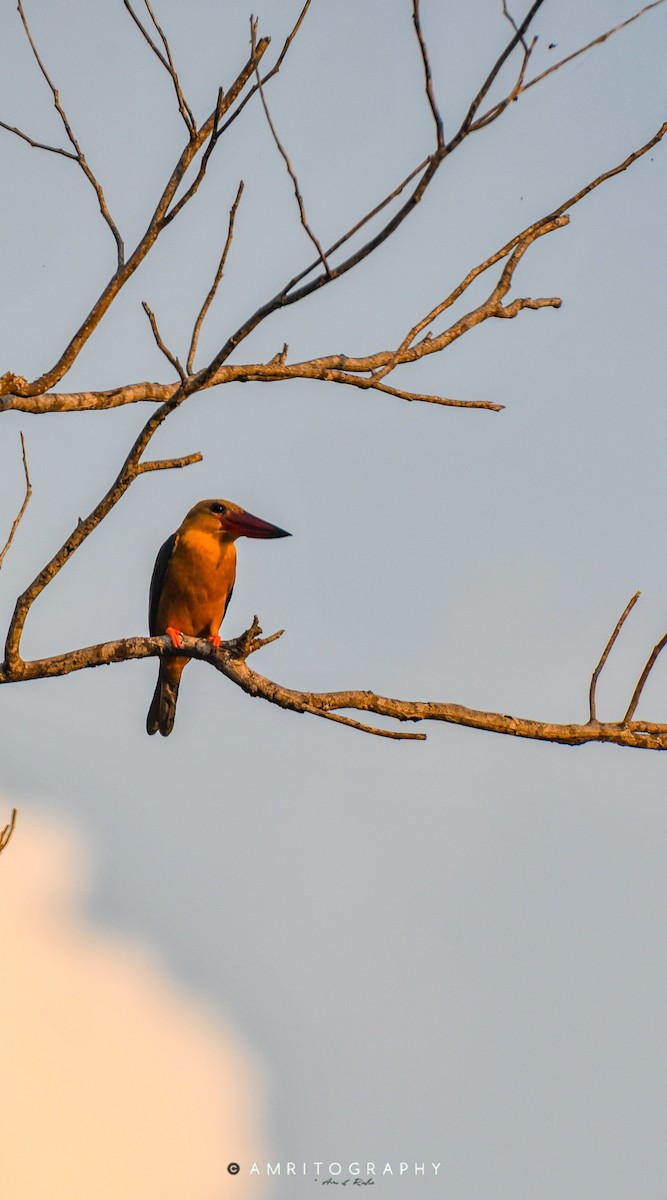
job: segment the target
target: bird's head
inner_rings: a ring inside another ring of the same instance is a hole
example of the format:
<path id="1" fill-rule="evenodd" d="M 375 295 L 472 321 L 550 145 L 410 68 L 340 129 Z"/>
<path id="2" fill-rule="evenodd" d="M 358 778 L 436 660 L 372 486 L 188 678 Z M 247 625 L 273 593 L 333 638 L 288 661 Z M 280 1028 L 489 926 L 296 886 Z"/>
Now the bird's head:
<path id="1" fill-rule="evenodd" d="M 208 499 L 201 501 L 190 510 L 184 524 L 201 531 L 217 535 L 224 534 L 232 540 L 242 536 L 261 539 L 270 539 L 291 536 L 288 532 L 253 515 L 231 501 L 216 499 Z"/>

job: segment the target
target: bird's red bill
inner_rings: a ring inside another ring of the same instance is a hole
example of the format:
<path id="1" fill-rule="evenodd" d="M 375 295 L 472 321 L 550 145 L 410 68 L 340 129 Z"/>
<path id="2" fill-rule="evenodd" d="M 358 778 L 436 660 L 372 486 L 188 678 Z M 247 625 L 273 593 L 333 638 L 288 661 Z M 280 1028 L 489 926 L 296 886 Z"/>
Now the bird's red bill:
<path id="1" fill-rule="evenodd" d="M 228 512 L 221 519 L 221 526 L 223 530 L 237 536 L 244 536 L 261 539 L 270 539 L 291 536 L 288 532 L 245 511 L 239 512 Z"/>

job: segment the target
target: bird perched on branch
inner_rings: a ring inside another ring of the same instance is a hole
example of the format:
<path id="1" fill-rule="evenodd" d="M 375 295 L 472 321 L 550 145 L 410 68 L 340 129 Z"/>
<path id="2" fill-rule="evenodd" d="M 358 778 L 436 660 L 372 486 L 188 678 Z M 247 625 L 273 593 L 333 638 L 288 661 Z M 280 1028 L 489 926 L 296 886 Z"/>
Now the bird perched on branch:
<path id="1" fill-rule="evenodd" d="M 236 571 L 236 539 L 241 536 L 264 539 L 290 536 L 288 532 L 253 515 L 228 500 L 207 499 L 199 502 L 188 513 L 178 530 L 167 539 L 158 553 L 151 580 L 149 602 L 149 626 L 151 635 L 168 634 L 175 649 L 181 645 L 181 634 L 205 638 L 217 647 L 220 643 L 219 630 L 232 594 Z M 158 731 L 167 737 L 173 727 L 180 678 L 188 657 L 169 656 L 161 659 L 158 680 L 145 727 L 150 736 Z"/>

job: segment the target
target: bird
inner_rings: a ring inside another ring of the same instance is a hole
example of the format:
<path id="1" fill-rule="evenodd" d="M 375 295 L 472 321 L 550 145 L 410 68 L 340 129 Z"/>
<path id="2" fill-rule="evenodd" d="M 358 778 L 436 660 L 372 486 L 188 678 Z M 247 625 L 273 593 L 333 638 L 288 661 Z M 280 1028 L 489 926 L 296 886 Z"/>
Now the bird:
<path id="1" fill-rule="evenodd" d="M 231 501 L 219 499 L 200 500 L 188 513 L 180 526 L 161 546 L 154 565 L 149 594 L 149 628 L 151 636 L 167 634 L 176 650 L 182 645 L 181 634 L 205 638 L 215 647 L 220 646 L 219 630 L 232 595 L 236 572 L 236 539 L 241 536 L 269 539 L 291 536 L 288 532 L 253 515 Z M 180 678 L 189 658 L 171 655 L 161 659 L 157 684 L 146 720 L 147 733 L 168 736 L 173 729 Z"/>

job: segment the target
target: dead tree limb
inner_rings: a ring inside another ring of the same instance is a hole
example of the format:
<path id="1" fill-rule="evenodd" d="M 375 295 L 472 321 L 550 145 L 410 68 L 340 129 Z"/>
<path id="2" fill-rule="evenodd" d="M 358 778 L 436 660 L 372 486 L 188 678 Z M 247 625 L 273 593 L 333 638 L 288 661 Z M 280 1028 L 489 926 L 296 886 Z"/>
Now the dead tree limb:
<path id="1" fill-rule="evenodd" d="M 0 832 L 0 854 L 4 851 L 14 831 L 16 825 L 17 811 L 14 807 L 13 809 L 10 821 Z"/>
<path id="2" fill-rule="evenodd" d="M 61 676 L 80 670 L 159 655 L 177 653 L 208 663 L 248 694 L 290 711 L 336 720 L 366 733 L 401 740 L 424 740 L 425 735 L 359 722 L 341 715 L 346 712 L 368 713 L 401 723 L 431 721 L 463 726 L 509 736 L 573 746 L 596 742 L 641 749 L 667 750 L 667 724 L 625 719 L 609 722 L 594 721 L 561 723 L 534 720 L 502 713 L 473 709 L 456 703 L 406 700 L 382 696 L 368 690 L 351 690 L 332 692 L 308 692 L 289 688 L 251 670 L 246 659 L 280 634 L 264 638 L 256 616 L 249 629 L 238 638 L 224 642 L 215 650 L 208 641 L 183 636 L 180 648 L 175 650 L 168 636 L 128 638 L 86 647 L 53 657 L 21 663 L 17 670 L 7 663 L 0 666 L 0 684 Z M 652 666 L 659 651 L 657 646 L 651 661 Z M 667 633 L 659 645 L 667 644 Z"/>
<path id="3" fill-rule="evenodd" d="M 32 488 L 27 461 L 25 443 L 23 432 L 20 435 L 23 468 L 26 488 L 24 498 L 20 508 L 13 522 L 7 539 L 4 546 L 0 552 L 0 567 L 1 569 L 5 556 L 10 548 L 16 533 L 26 510 L 32 494 Z"/>
<path id="4" fill-rule="evenodd" d="M 0 379 L 0 413 L 12 410 L 36 414 L 113 408 L 138 401 L 156 404 L 107 491 L 17 599 L 7 635 L 0 684 L 60 676 L 86 668 L 174 652 L 168 638 L 127 638 L 32 661 L 21 657 L 21 638 L 32 604 L 142 473 L 186 467 L 202 459 L 199 453 L 147 461 L 143 457 L 155 432 L 195 392 L 231 383 L 311 379 L 372 391 L 410 402 L 499 410 L 503 406 L 491 400 L 460 400 L 389 386 L 385 379 L 395 370 L 441 351 L 488 319 L 512 319 L 523 312 L 560 307 L 559 296 L 509 296 L 523 257 L 540 238 L 567 226 L 570 210 L 591 192 L 625 170 L 660 142 L 667 131 L 667 122 L 646 143 L 516 235 L 470 271 L 394 345 L 362 355 L 326 354 L 288 363 L 288 346 L 267 362 L 230 363 L 233 353 L 271 316 L 310 297 L 360 266 L 409 219 L 446 161 L 470 135 L 492 125 L 529 88 L 664 1 L 656 1 L 532 79 L 525 79 L 535 44 L 528 34 L 544 0 L 534 0 L 522 21 L 516 23 L 503 0 L 503 13 L 513 32 L 465 108 L 463 120 L 448 139 L 438 103 L 427 38 L 422 25 L 419 0 L 412 0 L 412 13 L 426 96 L 434 129 L 431 153 L 325 249 L 307 219 L 298 177 L 273 122 L 263 89 L 279 70 L 310 6 L 306 1 L 273 67 L 263 77 L 260 72 L 270 39 L 259 39 L 253 21 L 249 56 L 227 92 L 218 86 L 214 107 L 200 125 L 186 99 L 170 46 L 149 2 L 144 0 L 154 35 L 127 0 L 124 5 L 171 80 L 189 139 L 169 174 L 142 236 L 127 260 L 119 231 L 108 211 L 100 183 L 88 165 L 59 96 L 35 44 L 20 0 L 18 11 L 35 60 L 50 90 L 71 150 L 42 143 L 3 121 L 0 125 L 31 146 L 75 160 L 96 192 L 100 210 L 117 243 L 117 269 L 51 368 L 32 381 L 8 369 Z M 227 237 L 212 284 L 195 321 L 185 367 L 164 342 L 152 310 L 144 304 L 156 343 L 178 376 L 178 381 L 128 383 L 107 391 L 54 392 L 113 303 L 169 225 L 199 191 L 217 143 L 256 95 L 292 181 L 302 224 L 318 255 L 243 320 L 197 372 L 194 367 L 200 332 L 223 275 L 243 186 L 239 187 L 229 213 Z M 596 713 L 596 684 L 637 596 L 633 597 L 620 618 L 593 673 L 589 690 L 589 720 L 564 724 L 537 721 L 445 703 L 391 699 L 369 691 L 307 692 L 288 688 L 251 670 L 246 659 L 279 635 L 262 638 L 257 618 L 243 635 L 214 649 L 209 643 L 186 637 L 177 653 L 206 661 L 248 694 L 290 710 L 337 722 L 367 733 L 396 740 L 423 739 L 423 734 L 368 723 L 347 715 L 353 711 L 400 722 L 441 721 L 513 736 L 573 745 L 594 741 L 651 749 L 667 749 L 667 724 L 634 721 L 642 690 L 667 640 L 667 634 L 657 643 L 640 676 L 623 720 L 600 723 Z M 482 274 L 498 268 L 485 300 L 442 328 L 440 320 Z M 26 495 L 0 558 L 1 565 L 30 499 L 30 483 L 22 438 Z M 501 73 L 511 59 L 516 68 L 513 86 L 496 101 Z"/>

